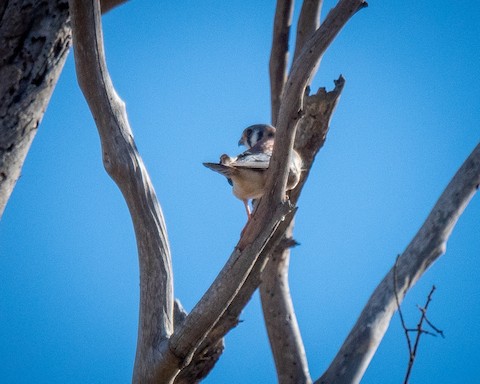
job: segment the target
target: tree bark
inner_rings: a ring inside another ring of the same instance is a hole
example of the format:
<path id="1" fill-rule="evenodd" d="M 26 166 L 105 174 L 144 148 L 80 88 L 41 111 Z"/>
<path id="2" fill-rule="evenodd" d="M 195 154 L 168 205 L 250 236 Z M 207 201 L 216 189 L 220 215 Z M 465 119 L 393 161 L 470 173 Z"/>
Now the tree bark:
<path id="1" fill-rule="evenodd" d="M 68 0 L 21 0 L 17 1 L 5 0 L 0 3 L 0 219 L 4 211 L 9 198 L 20 175 L 22 166 L 48 104 L 67 56 L 71 42 L 71 34 L 68 19 Z"/>
<path id="2" fill-rule="evenodd" d="M 33 141 L 67 57 L 71 43 L 68 0 L 22 0 L 18 1 L 2 0 L 0 4 L 0 218 L 1 218 L 18 179 L 29 149 Z M 103 0 L 102 5 L 102 14 L 108 11 L 127 0 Z"/>
<path id="3" fill-rule="evenodd" d="M 285 233 L 283 241 L 273 252 L 265 269 L 262 273 L 262 283 L 260 287 L 260 294 L 265 323 L 275 363 L 279 383 L 310 383 L 311 381 L 305 350 L 295 313 L 289 287 L 288 274 L 290 255 L 290 247 L 281 247 L 282 243 L 288 242 L 293 237 L 293 221 Z M 297 60 L 300 53 L 309 39 L 318 28 L 322 0 L 304 0 L 297 25 L 293 64 Z M 284 40 L 288 41 L 288 35 L 283 39 L 279 39 L 277 30 L 289 30 L 289 25 L 280 26 L 291 21 L 285 16 L 288 11 L 278 4 L 275 16 L 271 61 L 275 53 L 279 58 L 288 57 L 288 44 L 284 44 Z M 270 72 L 271 92 L 272 122 L 276 124 L 282 100 L 282 91 L 287 80 L 286 71 L 286 63 L 284 63 L 282 76 L 278 75 L 280 71 Z M 323 121 L 316 127 L 317 131 L 327 131 L 329 119 Z M 314 157 L 323 142 L 309 154 Z M 313 160 L 305 162 L 307 170 L 311 168 Z M 316 120 L 318 113 L 308 115 L 311 119 Z M 307 120 L 301 119 L 298 130 L 302 130 L 302 124 Z M 296 150 L 302 152 L 302 148 L 295 146 Z M 332 108 L 329 113 L 334 113 Z M 282 10 L 285 14 L 281 14 Z"/>
<path id="4" fill-rule="evenodd" d="M 208 370 L 197 369 L 203 364 L 202 358 L 206 354 L 213 356 L 217 348 L 216 344 L 233 328 L 239 323 L 239 318 L 242 310 L 247 304 L 255 291 L 261 283 L 261 276 L 277 244 L 281 243 L 292 218 L 292 213 L 280 223 L 279 227 L 258 257 L 247 278 L 229 305 L 215 325 L 206 336 L 201 343 L 189 364 L 181 369 L 179 376 L 179 383 L 195 382 L 208 375 Z M 307 168 L 311 166 L 316 153 L 322 147 L 326 137 L 330 119 L 340 97 L 345 81 L 341 78 L 335 82 L 335 89 L 329 92 L 322 88 L 316 94 L 310 95 L 306 92 L 305 99 L 305 115 L 299 125 L 296 140 L 296 148 L 301 154 Z M 308 170 L 302 173 L 302 178 L 290 197 L 292 204 L 297 202 L 308 175 Z M 185 377 L 189 377 L 191 381 L 182 381 Z M 209 369 L 214 368 L 208 360 Z"/>
<path id="5" fill-rule="evenodd" d="M 290 247 L 282 246 L 282 242 L 288 244 L 288 239 L 292 238 L 294 221 L 292 222 L 285 234 L 283 240 L 270 256 L 267 266 L 262 274 L 262 282 L 260 286 L 260 294 L 265 323 L 277 371 L 278 383 L 283 384 L 292 383 L 302 383 L 306 384 L 312 382 L 310 375 L 304 346 L 290 293 L 288 277 L 290 254 Z"/>
<path id="6" fill-rule="evenodd" d="M 101 141 L 104 166 L 123 194 L 131 214 L 137 242 L 140 271 L 140 314 L 137 347 L 133 377 L 133 382 L 143 383 L 156 382 L 169 382 L 170 371 L 175 371 L 175 360 L 163 346 L 173 331 L 173 281 L 170 251 L 164 218 L 148 173 L 136 148 L 128 121 L 124 104 L 115 91 L 107 70 L 104 52 L 100 13 L 100 5 L 98 0 L 71 0 L 70 5 L 72 20 L 72 28 L 75 51 L 75 59 L 78 81 L 87 101 L 98 128 Z M 169 359 L 169 363 L 159 367 L 158 361 Z"/>
<path id="7" fill-rule="evenodd" d="M 271 94 L 271 117 L 273 126 L 276 126 L 278 113 L 280 107 L 282 94 L 286 79 L 288 60 L 288 52 L 290 29 L 293 10 L 293 0 L 278 0 L 274 20 L 273 39 L 269 65 L 270 84 Z"/>

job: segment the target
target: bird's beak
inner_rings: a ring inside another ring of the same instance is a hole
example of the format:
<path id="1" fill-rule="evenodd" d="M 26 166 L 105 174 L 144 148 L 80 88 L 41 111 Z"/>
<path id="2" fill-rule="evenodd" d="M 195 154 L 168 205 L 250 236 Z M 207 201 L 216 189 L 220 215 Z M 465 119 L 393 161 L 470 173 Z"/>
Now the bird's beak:
<path id="1" fill-rule="evenodd" d="M 238 142 L 238 146 L 244 145 L 243 144 L 243 136 Z"/>

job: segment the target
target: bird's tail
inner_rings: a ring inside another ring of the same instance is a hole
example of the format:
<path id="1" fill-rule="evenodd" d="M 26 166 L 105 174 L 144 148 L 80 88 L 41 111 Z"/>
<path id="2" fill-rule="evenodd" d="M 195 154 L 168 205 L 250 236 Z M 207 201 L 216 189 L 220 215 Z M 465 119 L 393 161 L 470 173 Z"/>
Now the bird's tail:
<path id="1" fill-rule="evenodd" d="M 222 164 L 216 163 L 203 163 L 204 166 L 210 169 L 223 175 L 228 178 L 232 175 L 233 171 L 234 171 L 233 168 Z"/>

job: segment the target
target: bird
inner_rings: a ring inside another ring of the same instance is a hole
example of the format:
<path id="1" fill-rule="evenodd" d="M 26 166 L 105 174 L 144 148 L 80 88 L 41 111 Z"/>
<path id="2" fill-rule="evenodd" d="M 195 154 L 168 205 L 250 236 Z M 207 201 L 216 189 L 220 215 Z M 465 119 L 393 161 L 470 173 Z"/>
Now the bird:
<path id="1" fill-rule="evenodd" d="M 243 202 L 246 210 L 248 220 L 251 216 L 251 211 L 247 200 L 258 199 L 265 194 L 266 175 L 273 149 L 276 129 L 272 126 L 267 124 L 257 124 L 248 127 L 244 130 L 238 144 L 246 146 L 247 150 L 235 157 L 231 157 L 225 154 L 221 155 L 219 163 L 202 163 L 208 168 L 225 176 L 229 182 L 233 187 L 233 194 Z M 302 169 L 302 161 L 298 153 L 294 150 L 292 153 L 286 191 L 288 191 L 294 188 L 299 182 Z"/>
<path id="2" fill-rule="evenodd" d="M 264 138 L 264 136 L 269 138 L 274 139 L 276 129 L 270 125 L 264 124 L 256 124 L 246 128 L 242 133 L 242 135 L 238 143 L 239 146 L 243 145 L 249 149 L 255 145 L 259 141 Z"/>

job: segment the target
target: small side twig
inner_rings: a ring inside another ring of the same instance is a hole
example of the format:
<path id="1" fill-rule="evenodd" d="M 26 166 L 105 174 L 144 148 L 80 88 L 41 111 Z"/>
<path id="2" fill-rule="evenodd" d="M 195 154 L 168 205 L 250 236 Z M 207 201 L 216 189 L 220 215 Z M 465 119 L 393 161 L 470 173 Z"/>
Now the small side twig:
<path id="1" fill-rule="evenodd" d="M 409 354 L 409 360 L 404 380 L 404 384 L 408 384 L 409 377 L 410 377 L 415 360 L 421 336 L 423 334 L 434 336 L 440 335 L 444 338 L 445 337 L 443 331 L 437 328 L 427 317 L 427 313 L 428 307 L 432 299 L 433 294 L 436 288 L 437 287 L 433 286 L 428 296 L 424 307 L 417 306 L 421 313 L 419 321 L 416 328 L 407 328 L 400 305 L 400 301 L 398 297 L 396 267 L 399 255 L 394 266 L 394 291 L 400 320 L 406 337 Z M 412 341 L 410 337 L 410 332 L 417 333 L 412 347 Z M 432 332 L 423 328 L 424 321 L 434 332 Z"/>

